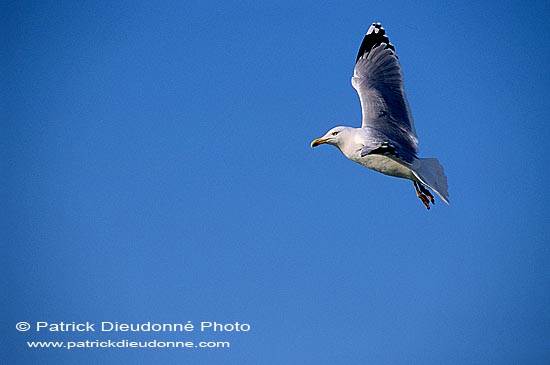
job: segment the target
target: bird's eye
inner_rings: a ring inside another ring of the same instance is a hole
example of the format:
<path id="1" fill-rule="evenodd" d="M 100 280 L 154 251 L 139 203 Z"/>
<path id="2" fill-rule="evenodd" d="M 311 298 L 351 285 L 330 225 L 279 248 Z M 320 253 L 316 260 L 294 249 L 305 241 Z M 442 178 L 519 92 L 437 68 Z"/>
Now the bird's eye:
<path id="1" fill-rule="evenodd" d="M 340 131 L 336 131 L 331 134 L 334 136 L 336 136 L 339 132 Z"/>

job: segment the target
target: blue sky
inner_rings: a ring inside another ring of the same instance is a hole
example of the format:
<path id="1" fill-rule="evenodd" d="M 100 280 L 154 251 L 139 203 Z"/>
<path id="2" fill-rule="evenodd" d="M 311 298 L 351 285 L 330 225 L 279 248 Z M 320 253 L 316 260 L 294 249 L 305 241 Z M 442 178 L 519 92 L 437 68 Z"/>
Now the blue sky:
<path id="1" fill-rule="evenodd" d="M 75 4 L 71 2 L 10 2 L 2 4 L 2 184 L 3 287 L 3 356 L 9 363 L 278 364 L 544 364 L 550 356 L 550 254 L 547 180 L 550 96 L 548 3 L 540 2 L 346 2 L 99 2 Z M 379 175 L 345 159 L 334 147 L 324 146 L 311 150 L 309 143 L 337 124 L 360 126 L 359 99 L 350 84 L 356 53 L 365 32 L 374 20 L 382 22 L 400 58 L 423 157 L 438 157 L 447 171 L 451 205 L 438 204 L 428 212 L 416 197 L 411 182 Z M 55 333 L 17 332 L 14 325 L 19 321 L 157 323 L 216 321 L 250 323 L 250 333 Z M 26 340 L 74 341 L 124 339 L 137 340 L 231 341 L 230 349 L 164 349 L 42 350 L 26 348 Z"/>

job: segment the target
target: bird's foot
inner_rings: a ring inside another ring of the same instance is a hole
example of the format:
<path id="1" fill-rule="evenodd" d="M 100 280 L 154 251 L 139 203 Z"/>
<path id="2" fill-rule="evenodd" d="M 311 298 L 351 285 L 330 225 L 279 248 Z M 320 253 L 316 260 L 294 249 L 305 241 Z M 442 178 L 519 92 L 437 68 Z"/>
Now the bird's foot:
<path id="1" fill-rule="evenodd" d="M 415 182 L 414 183 L 417 197 L 419 198 L 427 209 L 430 210 L 430 202 L 435 205 L 435 201 L 433 196 L 422 184 Z"/>
<path id="2" fill-rule="evenodd" d="M 419 188 L 422 194 L 426 196 L 430 201 L 431 203 L 435 205 L 435 201 L 434 197 L 429 190 L 422 185 L 423 184 L 418 184 L 419 186 Z"/>
<path id="3" fill-rule="evenodd" d="M 421 194 L 417 194 L 417 195 L 428 210 L 430 210 L 430 203 L 428 199 L 425 195 Z"/>

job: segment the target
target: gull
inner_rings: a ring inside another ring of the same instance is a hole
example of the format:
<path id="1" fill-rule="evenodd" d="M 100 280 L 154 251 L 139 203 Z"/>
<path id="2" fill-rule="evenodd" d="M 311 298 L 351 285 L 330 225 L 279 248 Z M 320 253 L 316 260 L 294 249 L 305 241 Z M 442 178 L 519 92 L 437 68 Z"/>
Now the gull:
<path id="1" fill-rule="evenodd" d="M 447 180 L 442 166 L 436 158 L 418 158 L 418 140 L 411 111 L 406 97 L 401 67 L 394 46 L 389 40 L 384 29 L 380 23 L 373 23 L 369 28 L 360 46 L 351 82 L 359 96 L 362 109 L 362 127 L 358 128 L 339 126 L 331 129 L 322 137 L 311 141 L 311 147 L 326 144 L 334 145 L 349 159 L 375 171 L 388 175 L 412 181 L 417 195 L 427 209 L 430 210 L 430 203 L 435 204 L 435 200 L 429 189 L 435 192 L 445 203 L 449 204 L 449 198 Z"/>

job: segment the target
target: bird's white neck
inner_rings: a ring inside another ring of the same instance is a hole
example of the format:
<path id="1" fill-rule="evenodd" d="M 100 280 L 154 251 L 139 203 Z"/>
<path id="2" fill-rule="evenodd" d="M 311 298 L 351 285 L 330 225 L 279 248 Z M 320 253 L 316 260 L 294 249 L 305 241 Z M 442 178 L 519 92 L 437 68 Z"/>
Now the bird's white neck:
<path id="1" fill-rule="evenodd" d="M 339 143 L 337 146 L 344 155 L 348 158 L 353 160 L 360 156 L 361 150 L 364 145 L 363 131 L 359 128 L 350 128 L 346 130 L 346 137 L 343 143 Z"/>

